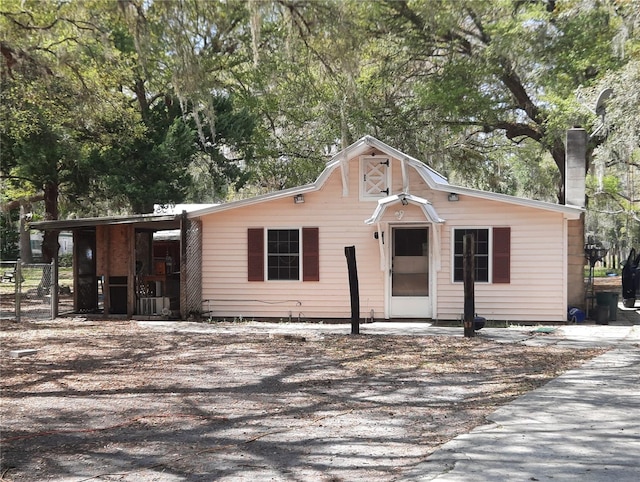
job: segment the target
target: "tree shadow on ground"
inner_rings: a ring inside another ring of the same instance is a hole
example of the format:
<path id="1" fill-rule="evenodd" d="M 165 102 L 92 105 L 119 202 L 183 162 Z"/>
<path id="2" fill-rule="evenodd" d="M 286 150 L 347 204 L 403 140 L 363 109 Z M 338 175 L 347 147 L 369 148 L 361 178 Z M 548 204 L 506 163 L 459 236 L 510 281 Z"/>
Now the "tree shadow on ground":
<path id="1" fill-rule="evenodd" d="M 16 341 L 41 349 L 35 360 L 3 358 L 3 468 L 16 480 L 32 480 L 34 471 L 52 478 L 74 477 L 79 480 L 119 474 L 120 480 L 220 480 L 244 477 L 296 480 L 391 480 L 421 460 L 437 446 L 482 422 L 487 412 L 551 378 L 559 365 L 566 366 L 576 351 L 499 344 L 479 339 L 471 340 L 436 337 L 351 336 L 333 335 L 307 339 L 289 340 L 256 333 L 192 334 L 150 332 L 125 323 L 113 327 L 96 325 L 64 330 L 37 330 Z"/>

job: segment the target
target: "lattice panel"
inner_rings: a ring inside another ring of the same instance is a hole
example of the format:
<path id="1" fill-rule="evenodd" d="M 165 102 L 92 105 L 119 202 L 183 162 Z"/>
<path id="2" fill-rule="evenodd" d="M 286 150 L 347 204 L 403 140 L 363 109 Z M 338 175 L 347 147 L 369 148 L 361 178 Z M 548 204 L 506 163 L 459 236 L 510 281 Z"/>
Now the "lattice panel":
<path id="1" fill-rule="evenodd" d="M 196 220 L 189 220 L 186 235 L 186 258 L 185 287 L 185 304 L 183 313 L 187 316 L 193 312 L 200 312 L 202 309 L 202 229 L 201 222 Z"/>

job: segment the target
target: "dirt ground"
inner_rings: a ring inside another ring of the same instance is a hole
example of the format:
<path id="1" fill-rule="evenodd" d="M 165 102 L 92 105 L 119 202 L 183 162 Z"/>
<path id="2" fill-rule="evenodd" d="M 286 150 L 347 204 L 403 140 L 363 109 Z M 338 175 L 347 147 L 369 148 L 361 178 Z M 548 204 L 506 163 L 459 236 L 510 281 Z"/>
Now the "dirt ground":
<path id="1" fill-rule="evenodd" d="M 2 457 L 0 479 L 16 481 L 212 481 L 396 481 L 440 445 L 484 422 L 484 416 L 499 407 L 602 351 L 561 349 L 556 346 L 535 347 L 491 341 L 485 338 L 312 334 L 303 336 L 272 336 L 247 329 L 242 323 L 209 325 L 201 334 L 156 330 L 132 321 L 90 321 L 80 318 L 38 322 L 0 322 Z M 33 356 L 11 357 L 10 350 L 37 349 Z"/>

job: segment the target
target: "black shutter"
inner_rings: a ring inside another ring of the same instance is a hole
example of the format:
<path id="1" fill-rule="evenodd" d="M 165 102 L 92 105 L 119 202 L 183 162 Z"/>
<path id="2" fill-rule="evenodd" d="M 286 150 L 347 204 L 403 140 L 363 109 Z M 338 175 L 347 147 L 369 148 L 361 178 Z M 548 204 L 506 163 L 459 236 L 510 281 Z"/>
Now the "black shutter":
<path id="1" fill-rule="evenodd" d="M 493 283 L 510 283 L 510 227 L 495 227 L 493 230 Z"/>
<path id="2" fill-rule="evenodd" d="M 261 228 L 248 228 L 248 281 L 264 281 L 264 230 Z"/>
<path id="3" fill-rule="evenodd" d="M 303 265 L 303 281 L 319 281 L 319 228 L 302 228 L 302 243 Z"/>

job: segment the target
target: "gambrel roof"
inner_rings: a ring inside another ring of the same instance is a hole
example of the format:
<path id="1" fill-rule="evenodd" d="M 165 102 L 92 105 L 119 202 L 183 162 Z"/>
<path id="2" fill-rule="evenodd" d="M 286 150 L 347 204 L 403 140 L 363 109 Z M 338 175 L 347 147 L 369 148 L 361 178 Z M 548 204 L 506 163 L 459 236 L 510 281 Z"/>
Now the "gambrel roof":
<path id="1" fill-rule="evenodd" d="M 453 185 L 442 175 L 421 161 L 398 150 L 371 136 L 364 136 L 356 142 L 334 155 L 327 163 L 324 169 L 315 182 L 300 186 L 258 196 L 242 200 L 225 203 L 188 213 L 188 217 L 195 218 L 216 212 L 227 210 L 316 191 L 320 189 L 334 171 L 340 170 L 345 196 L 348 191 L 348 169 L 347 165 L 350 159 L 365 154 L 373 149 L 400 161 L 403 175 L 403 193 L 410 194 L 408 183 L 408 168 L 414 169 L 429 187 L 433 190 L 492 200 L 505 203 L 524 206 L 542 210 L 562 213 L 568 219 L 577 219 L 584 212 L 583 208 L 540 201 Z"/>

